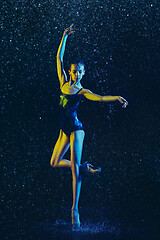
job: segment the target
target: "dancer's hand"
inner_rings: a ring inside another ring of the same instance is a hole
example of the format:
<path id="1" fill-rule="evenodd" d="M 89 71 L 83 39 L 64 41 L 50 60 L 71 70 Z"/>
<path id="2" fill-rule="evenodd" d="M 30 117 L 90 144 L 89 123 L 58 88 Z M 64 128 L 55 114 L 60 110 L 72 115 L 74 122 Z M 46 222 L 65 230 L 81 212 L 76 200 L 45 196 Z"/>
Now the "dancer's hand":
<path id="1" fill-rule="evenodd" d="M 119 96 L 118 96 L 118 100 L 122 105 L 123 109 L 124 107 L 125 109 L 128 104 L 128 103 L 123 97 Z"/>
<path id="2" fill-rule="evenodd" d="M 66 28 L 64 32 L 64 36 L 67 36 L 75 32 L 72 28 L 73 24 L 71 24 L 70 27 Z"/>

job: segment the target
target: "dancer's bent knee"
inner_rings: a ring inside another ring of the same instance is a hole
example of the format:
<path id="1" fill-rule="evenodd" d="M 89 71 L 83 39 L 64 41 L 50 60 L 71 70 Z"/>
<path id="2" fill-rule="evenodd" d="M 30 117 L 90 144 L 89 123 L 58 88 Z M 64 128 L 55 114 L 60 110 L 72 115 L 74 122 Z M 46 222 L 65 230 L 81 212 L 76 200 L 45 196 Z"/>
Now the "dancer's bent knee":
<path id="1" fill-rule="evenodd" d="M 51 158 L 50 163 L 50 165 L 54 168 L 57 166 L 58 160 L 55 158 Z"/>

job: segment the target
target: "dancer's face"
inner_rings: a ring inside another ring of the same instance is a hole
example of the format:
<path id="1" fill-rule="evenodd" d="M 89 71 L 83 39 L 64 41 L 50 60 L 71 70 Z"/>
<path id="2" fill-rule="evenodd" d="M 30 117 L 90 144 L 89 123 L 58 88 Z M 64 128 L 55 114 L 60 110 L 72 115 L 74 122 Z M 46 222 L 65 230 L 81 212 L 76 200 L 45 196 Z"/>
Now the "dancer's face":
<path id="1" fill-rule="evenodd" d="M 71 67 L 69 71 L 69 74 L 71 78 L 74 82 L 80 82 L 80 81 L 85 73 L 84 67 L 85 66 L 79 63 L 77 64 L 71 64 Z"/>

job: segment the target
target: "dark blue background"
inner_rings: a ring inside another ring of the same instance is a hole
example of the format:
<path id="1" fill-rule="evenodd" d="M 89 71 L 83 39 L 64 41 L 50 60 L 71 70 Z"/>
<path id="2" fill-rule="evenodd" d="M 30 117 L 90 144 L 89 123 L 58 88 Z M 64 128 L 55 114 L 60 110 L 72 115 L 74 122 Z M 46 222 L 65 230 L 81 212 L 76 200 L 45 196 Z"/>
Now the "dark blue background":
<path id="1" fill-rule="evenodd" d="M 88 161 L 103 168 L 101 176 L 87 178 L 83 180 L 82 190 L 80 200 L 80 208 L 83 221 L 107 222 L 108 220 L 121 222 L 130 221 L 136 222 L 138 227 L 144 224 L 158 223 L 160 200 L 160 162 L 159 135 L 160 131 L 159 122 L 159 55 L 158 51 L 159 43 L 159 4 L 157 0 L 149 1 L 122 1 L 99 0 L 87 1 L 82 0 L 54 1 L 3 1 L 1 5 L 1 71 L 1 124 L 2 136 L 1 155 L 2 198 L 1 196 L 2 222 L 8 224 L 38 222 L 48 222 L 53 223 L 58 219 L 70 222 L 70 210 L 72 202 L 71 174 L 69 169 L 52 169 L 49 165 L 51 154 L 59 132 L 58 104 L 59 100 L 59 86 L 56 68 L 56 54 L 64 29 L 73 23 L 75 33 L 68 37 L 64 60 L 64 66 L 67 72 L 72 58 L 77 56 L 82 58 L 86 66 L 86 74 L 81 82 L 84 87 L 102 95 L 120 95 L 128 100 L 129 105 L 126 109 L 122 109 L 119 103 L 97 103 L 86 100 L 82 102 L 79 108 L 79 117 L 85 126 L 86 134 L 82 161 Z"/>

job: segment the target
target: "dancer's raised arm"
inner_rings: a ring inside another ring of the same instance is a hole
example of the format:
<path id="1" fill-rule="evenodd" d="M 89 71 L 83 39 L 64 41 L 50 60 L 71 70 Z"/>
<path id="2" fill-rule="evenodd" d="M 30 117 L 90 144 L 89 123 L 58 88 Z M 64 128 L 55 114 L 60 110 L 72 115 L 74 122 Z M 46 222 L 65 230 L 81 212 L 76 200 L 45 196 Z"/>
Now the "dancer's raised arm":
<path id="1" fill-rule="evenodd" d="M 67 76 L 63 67 L 63 59 L 66 43 L 66 42 L 68 35 L 69 35 L 74 32 L 72 28 L 73 24 L 68 28 L 66 29 L 65 30 L 62 37 L 61 42 L 58 49 L 57 54 L 57 70 L 60 83 L 60 89 L 64 83 L 65 82 L 67 81 Z"/>
<path id="2" fill-rule="evenodd" d="M 90 100 L 94 101 L 105 102 L 117 101 L 117 100 L 123 105 L 121 106 L 125 108 L 128 104 L 128 103 L 123 97 L 119 96 L 101 96 L 97 94 L 91 92 L 90 90 L 86 89 L 82 89 L 81 92 L 81 94 L 85 95 L 83 96 Z"/>

